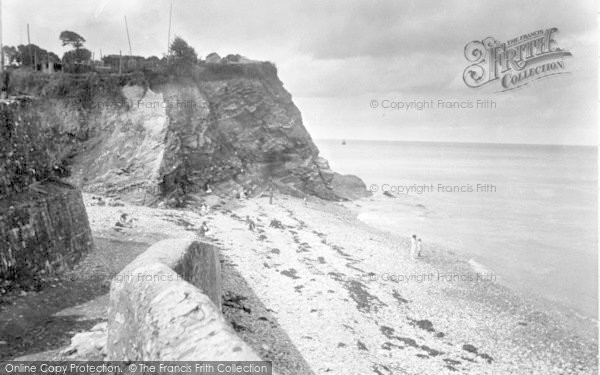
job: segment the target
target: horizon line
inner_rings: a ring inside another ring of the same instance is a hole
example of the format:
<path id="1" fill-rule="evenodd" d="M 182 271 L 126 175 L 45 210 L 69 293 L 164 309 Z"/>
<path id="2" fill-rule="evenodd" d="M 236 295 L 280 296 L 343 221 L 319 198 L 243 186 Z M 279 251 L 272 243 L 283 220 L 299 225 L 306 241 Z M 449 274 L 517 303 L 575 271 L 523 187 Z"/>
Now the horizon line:
<path id="1" fill-rule="evenodd" d="M 574 144 L 540 143 L 527 143 L 505 142 L 487 142 L 483 141 L 479 142 L 475 141 L 442 141 L 420 140 L 403 140 L 399 139 L 395 140 L 381 139 L 367 139 L 345 138 L 326 138 L 312 137 L 316 140 L 329 141 L 344 141 L 348 142 L 352 141 L 359 142 L 382 142 L 415 143 L 461 144 L 482 145 L 501 145 L 524 146 L 537 146 L 582 147 L 600 147 L 600 144 Z"/>

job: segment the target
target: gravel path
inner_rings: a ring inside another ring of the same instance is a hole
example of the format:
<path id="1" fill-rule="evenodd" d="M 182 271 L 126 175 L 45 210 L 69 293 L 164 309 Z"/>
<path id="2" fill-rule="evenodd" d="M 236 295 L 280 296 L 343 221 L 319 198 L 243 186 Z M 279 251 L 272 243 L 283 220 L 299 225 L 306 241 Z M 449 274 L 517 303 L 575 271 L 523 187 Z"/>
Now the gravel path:
<path id="1" fill-rule="evenodd" d="M 95 248 L 74 269 L 47 284 L 41 289 L 35 292 L 29 292 L 19 298 L 12 300 L 9 306 L 4 305 L 0 311 L 0 340 L 6 342 L 0 349 L 0 360 L 56 349 L 68 345 L 73 334 L 89 329 L 106 318 L 110 279 L 132 260 L 149 246 L 145 243 L 95 237 Z"/>

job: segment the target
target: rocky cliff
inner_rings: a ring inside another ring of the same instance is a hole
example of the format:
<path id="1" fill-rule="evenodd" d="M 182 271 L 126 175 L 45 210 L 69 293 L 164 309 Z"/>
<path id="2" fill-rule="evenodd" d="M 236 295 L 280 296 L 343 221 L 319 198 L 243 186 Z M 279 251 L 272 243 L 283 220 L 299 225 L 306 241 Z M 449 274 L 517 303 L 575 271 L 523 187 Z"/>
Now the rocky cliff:
<path id="1" fill-rule="evenodd" d="M 278 78 L 275 66 L 267 62 L 242 65 L 205 64 L 179 75 L 170 73 L 144 72 L 123 76 L 93 74 L 84 76 L 60 74 L 50 75 L 14 72 L 10 77 L 9 94 L 27 94 L 35 97 L 29 110 L 39 115 L 41 126 L 55 145 L 58 170 L 68 169 L 70 182 L 92 192 L 118 193 L 130 201 L 145 204 L 157 203 L 161 200 L 182 203 L 189 197 L 213 192 L 219 195 L 231 195 L 243 191 L 250 195 L 257 195 L 272 187 L 286 193 L 302 196 L 307 194 L 330 200 L 352 199 L 367 194 L 364 184 L 356 177 L 340 176 L 331 171 L 303 125 L 300 112 Z"/>

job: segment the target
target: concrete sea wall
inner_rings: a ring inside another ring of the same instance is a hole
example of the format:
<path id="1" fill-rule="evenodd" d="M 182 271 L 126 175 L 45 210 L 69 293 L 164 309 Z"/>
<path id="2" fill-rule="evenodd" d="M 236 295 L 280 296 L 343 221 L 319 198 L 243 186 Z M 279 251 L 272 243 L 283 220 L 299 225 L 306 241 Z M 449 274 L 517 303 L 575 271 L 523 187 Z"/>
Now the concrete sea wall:
<path id="1" fill-rule="evenodd" d="M 111 283 L 107 344 L 108 360 L 217 361 L 261 361 L 260 357 L 244 342 L 237 335 L 221 315 L 221 276 L 217 248 L 209 244 L 191 240 L 163 240 L 153 245 L 125 268 Z"/>

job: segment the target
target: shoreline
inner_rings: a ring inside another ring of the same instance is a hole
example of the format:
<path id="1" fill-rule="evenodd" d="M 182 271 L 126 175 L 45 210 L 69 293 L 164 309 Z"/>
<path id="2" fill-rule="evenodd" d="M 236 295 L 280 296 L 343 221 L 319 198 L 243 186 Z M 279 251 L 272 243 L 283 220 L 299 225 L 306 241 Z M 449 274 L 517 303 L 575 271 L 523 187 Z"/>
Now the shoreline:
<path id="1" fill-rule="evenodd" d="M 530 305 L 532 309 L 545 310 L 551 314 L 559 315 L 561 320 L 568 322 L 581 335 L 598 341 L 598 327 L 600 323 L 599 319 L 585 314 L 563 302 L 550 299 L 545 297 L 540 293 L 530 290 L 521 290 L 512 285 L 507 280 L 497 275 L 496 279 L 493 283 L 497 288 L 505 289 L 504 292 L 522 301 L 521 303 Z M 450 264 L 456 264 L 461 263 L 462 272 L 467 275 L 469 270 L 475 274 L 480 273 L 476 268 L 482 267 L 481 271 L 494 274 L 492 267 L 478 262 L 470 255 L 464 254 L 450 246 L 437 242 L 428 242 L 426 252 L 434 253 L 435 257 L 422 257 L 421 260 L 443 270 Z M 358 221 L 374 229 L 391 235 L 395 235 L 391 231 L 366 222 L 360 219 L 361 209 L 368 205 L 372 197 L 359 199 L 343 205 L 353 213 Z M 406 237 L 402 237 L 404 241 L 409 242 L 410 238 L 407 233 Z"/>
<path id="2" fill-rule="evenodd" d="M 597 326 L 600 321 L 593 313 L 586 313 L 587 310 L 596 310 L 592 307 L 597 304 L 597 298 L 595 298 L 593 306 L 577 304 L 573 305 L 567 300 L 561 298 L 561 294 L 552 294 L 551 289 L 547 286 L 539 288 L 539 276 L 532 284 L 527 284 L 527 278 L 519 277 L 515 278 L 515 272 L 519 272 L 506 267 L 505 262 L 499 271 L 494 265 L 494 262 L 484 254 L 464 252 L 460 247 L 460 237 L 454 237 L 452 241 L 444 242 L 443 235 L 435 232 L 435 228 L 440 224 L 429 223 L 426 227 L 429 233 L 425 249 L 434 248 L 450 257 L 454 257 L 468 264 L 471 269 L 475 272 L 491 273 L 497 276 L 497 284 L 506 287 L 514 293 L 535 304 L 551 310 L 559 311 L 563 314 L 572 315 L 574 319 L 581 319 Z M 360 199 L 346 204 L 347 208 L 355 213 L 358 220 L 378 230 L 389 233 L 395 233 L 396 223 L 393 227 L 377 220 L 372 219 L 381 204 L 390 199 L 386 197 L 376 197 L 372 197 Z M 421 206 L 421 203 L 400 201 L 398 202 L 391 202 L 391 205 L 397 203 L 400 208 L 410 209 Z M 399 222 L 406 222 L 412 214 L 404 212 L 399 214 L 401 218 Z M 388 218 L 390 212 L 384 212 L 384 217 Z M 481 247 L 490 251 L 499 251 L 485 247 Z M 410 235 L 407 231 L 405 239 Z M 415 220 L 422 218 L 415 216 Z M 590 283 L 590 289 L 594 286 Z M 563 277 L 568 278 L 568 274 Z"/>
<path id="3" fill-rule="evenodd" d="M 540 293 L 530 290 L 521 290 L 514 286 L 508 281 L 496 274 L 497 281 L 493 281 L 497 287 L 506 289 L 506 293 L 514 294 L 516 298 L 522 299 L 524 303 L 528 303 L 539 309 L 544 309 L 556 314 L 564 315 L 562 319 L 571 320 L 580 334 L 587 335 L 590 331 L 596 332 L 595 337 L 597 340 L 598 336 L 597 331 L 600 320 L 595 317 L 587 315 L 563 302 L 547 298 Z M 480 267 L 488 273 L 495 274 L 492 267 L 478 262 L 471 256 L 442 243 L 436 242 L 428 242 L 425 252 L 433 250 L 437 257 L 432 258 L 420 258 L 424 261 L 442 269 L 449 263 L 462 262 L 464 267 L 469 269 L 474 273 L 481 273 L 476 269 Z M 362 198 L 346 204 L 345 207 L 349 210 L 353 212 L 357 220 L 374 229 L 393 235 L 393 233 L 385 228 L 381 228 L 360 219 L 361 209 L 369 205 L 369 198 Z M 402 238 L 407 242 L 411 239 L 408 235 Z"/>

